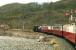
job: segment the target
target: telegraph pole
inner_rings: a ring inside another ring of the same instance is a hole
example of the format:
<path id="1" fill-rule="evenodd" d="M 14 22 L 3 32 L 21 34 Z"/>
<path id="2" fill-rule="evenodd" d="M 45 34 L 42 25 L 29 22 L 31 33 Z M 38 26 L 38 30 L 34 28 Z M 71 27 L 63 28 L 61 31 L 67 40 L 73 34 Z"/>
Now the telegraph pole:
<path id="1" fill-rule="evenodd" d="M 73 12 L 71 8 L 71 10 L 70 21 L 71 23 L 73 20 Z"/>

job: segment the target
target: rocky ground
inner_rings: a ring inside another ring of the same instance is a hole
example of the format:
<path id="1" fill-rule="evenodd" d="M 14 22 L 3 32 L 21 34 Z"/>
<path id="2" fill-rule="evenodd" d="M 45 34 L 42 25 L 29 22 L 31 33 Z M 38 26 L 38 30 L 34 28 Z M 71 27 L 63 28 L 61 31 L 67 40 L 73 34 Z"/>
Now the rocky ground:
<path id="1" fill-rule="evenodd" d="M 37 42 L 36 40 L 32 39 L 21 38 L 13 37 L 1 36 L 0 37 L 0 50 L 51 50 L 49 49 L 53 50 L 51 46 L 52 45 L 47 44 L 49 43 Z"/>
<path id="2" fill-rule="evenodd" d="M 31 32 L 17 31 L 8 31 L 4 32 L 1 32 L 0 35 L 1 35 L 0 38 L 0 50 L 74 50 L 73 46 L 65 40 L 59 37 L 58 37 L 51 35 L 42 34 L 42 33 Z M 40 36 L 44 36 L 46 40 L 38 41 L 38 40 Z M 3 33 L 3 34 L 2 35 L 2 33 Z"/>

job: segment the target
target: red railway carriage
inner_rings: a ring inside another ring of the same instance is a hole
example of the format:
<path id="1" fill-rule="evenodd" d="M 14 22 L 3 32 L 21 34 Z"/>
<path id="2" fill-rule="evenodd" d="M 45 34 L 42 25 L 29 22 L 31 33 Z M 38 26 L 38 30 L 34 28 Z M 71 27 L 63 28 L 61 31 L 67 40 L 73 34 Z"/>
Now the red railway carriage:
<path id="1" fill-rule="evenodd" d="M 41 32 L 50 33 L 51 29 L 50 30 L 51 26 L 41 26 L 38 28 Z"/>
<path id="2" fill-rule="evenodd" d="M 50 32 L 51 32 L 56 35 L 61 36 L 63 36 L 62 29 L 64 27 L 60 26 L 51 26 L 51 28 L 52 28 Z"/>
<path id="3" fill-rule="evenodd" d="M 70 41 L 76 45 L 76 26 L 73 22 L 72 24 L 67 24 L 63 26 L 63 36 Z"/>

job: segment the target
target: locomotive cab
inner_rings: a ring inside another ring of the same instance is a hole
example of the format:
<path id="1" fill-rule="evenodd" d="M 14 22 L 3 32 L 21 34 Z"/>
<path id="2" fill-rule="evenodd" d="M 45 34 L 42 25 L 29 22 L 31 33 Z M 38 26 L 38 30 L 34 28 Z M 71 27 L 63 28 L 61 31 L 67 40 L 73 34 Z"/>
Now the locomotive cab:
<path id="1" fill-rule="evenodd" d="M 38 27 L 37 25 L 33 27 L 33 31 L 35 32 L 39 32 L 39 28 L 38 30 L 39 25 Z"/>

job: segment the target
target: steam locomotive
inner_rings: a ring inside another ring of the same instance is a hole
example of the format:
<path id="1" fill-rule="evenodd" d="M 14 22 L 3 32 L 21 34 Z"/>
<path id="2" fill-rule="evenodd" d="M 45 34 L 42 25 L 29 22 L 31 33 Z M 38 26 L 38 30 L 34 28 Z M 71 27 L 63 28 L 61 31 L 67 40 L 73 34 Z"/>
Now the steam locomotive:
<path id="1" fill-rule="evenodd" d="M 52 34 L 63 37 L 72 43 L 76 46 L 76 24 L 75 23 L 71 23 L 71 24 L 60 25 L 50 26 L 45 25 L 41 26 L 34 26 L 33 31 L 35 32 L 39 32 Z"/>

